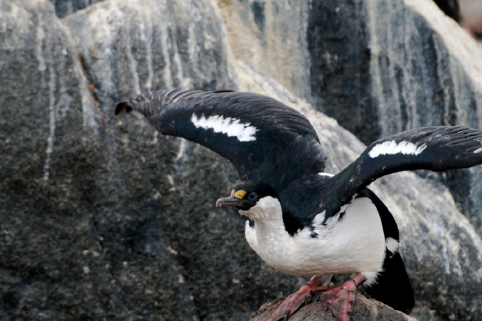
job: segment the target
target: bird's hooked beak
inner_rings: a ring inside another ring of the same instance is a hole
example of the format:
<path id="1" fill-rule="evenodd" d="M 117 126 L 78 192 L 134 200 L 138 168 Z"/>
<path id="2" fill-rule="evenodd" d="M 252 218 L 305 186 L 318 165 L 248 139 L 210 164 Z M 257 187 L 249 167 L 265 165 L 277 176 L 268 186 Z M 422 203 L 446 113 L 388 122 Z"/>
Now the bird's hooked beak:
<path id="1" fill-rule="evenodd" d="M 242 198 L 246 195 L 246 192 L 241 190 L 237 191 L 233 190 L 230 196 L 225 198 L 221 198 L 216 201 L 216 207 L 230 206 L 234 207 L 240 210 L 247 210 L 252 207 L 255 203 L 251 201 Z"/>
<path id="2" fill-rule="evenodd" d="M 218 199 L 216 202 L 216 207 L 231 206 L 236 207 L 238 208 L 243 207 L 244 201 L 241 199 L 240 199 L 233 194 L 231 196 L 223 198 Z"/>

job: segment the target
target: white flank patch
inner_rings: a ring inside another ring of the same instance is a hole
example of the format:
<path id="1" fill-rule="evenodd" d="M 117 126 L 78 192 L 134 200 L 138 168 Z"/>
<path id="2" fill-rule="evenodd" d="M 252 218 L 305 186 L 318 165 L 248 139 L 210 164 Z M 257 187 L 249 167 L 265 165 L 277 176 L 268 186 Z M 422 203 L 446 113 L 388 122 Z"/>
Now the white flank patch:
<path id="1" fill-rule="evenodd" d="M 326 211 L 324 211 L 322 212 L 317 214 L 314 218 L 312 222 L 313 227 L 314 226 L 317 226 L 322 224 L 324 220 Z"/>
<path id="2" fill-rule="evenodd" d="M 385 239 L 386 243 L 386 248 L 392 253 L 396 253 L 398 251 L 399 243 L 398 241 L 390 237 L 389 237 Z"/>
<path id="3" fill-rule="evenodd" d="M 480 148 L 476 150 L 475 149 L 474 153 L 482 153 L 482 148 Z"/>
<path id="4" fill-rule="evenodd" d="M 323 224 L 324 219 L 325 221 L 326 210 L 322 212 L 317 214 L 314 218 L 312 222 L 312 226 L 314 227 L 314 232 L 318 233 L 319 234 L 323 232 L 321 231 L 328 229 L 328 230 L 333 228 L 333 227 L 339 220 L 341 213 L 344 213 L 351 203 L 350 203 L 343 205 L 338 212 L 338 213 L 327 219 L 324 225 Z"/>
<path id="5" fill-rule="evenodd" d="M 209 129 L 213 129 L 214 132 L 226 134 L 231 137 L 236 137 L 241 142 L 252 141 L 256 140 L 255 134 L 258 130 L 255 126 L 250 126 L 250 123 L 241 123 L 239 119 L 228 117 L 224 118 L 222 115 L 218 115 L 206 117 L 203 114 L 199 119 L 194 113 L 191 118 L 191 122 L 198 128 Z"/>
<path id="6" fill-rule="evenodd" d="M 416 145 L 412 143 L 407 141 L 403 141 L 399 143 L 392 141 L 388 141 L 375 145 L 368 154 L 372 159 L 381 155 L 387 155 L 387 154 L 391 155 L 400 153 L 407 155 L 411 154 L 414 155 L 419 155 L 422 151 L 426 149 L 427 145 L 425 144 L 417 147 Z"/>

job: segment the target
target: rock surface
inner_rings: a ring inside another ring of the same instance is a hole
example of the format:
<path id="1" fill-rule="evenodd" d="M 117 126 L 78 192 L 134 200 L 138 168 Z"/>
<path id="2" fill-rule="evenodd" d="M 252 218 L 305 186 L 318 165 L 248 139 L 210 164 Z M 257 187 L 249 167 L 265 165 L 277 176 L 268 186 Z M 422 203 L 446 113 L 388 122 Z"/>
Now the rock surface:
<path id="1" fill-rule="evenodd" d="M 480 113 L 480 79 L 473 75 L 479 64 L 471 60 L 470 45 L 462 43 L 454 50 L 440 26 L 425 16 L 428 4 L 385 0 L 378 9 L 371 1 L 323 2 L 258 1 L 192 0 L 101 1 L 59 19 L 58 7 L 46 0 L 0 0 L 0 102 L 3 111 L 0 120 L 0 289 L 0 320 L 150 319 L 155 320 L 247 320 L 262 303 L 290 294 L 305 281 L 301 278 L 284 275 L 265 265 L 244 241 L 243 220 L 237 213 L 213 207 L 216 199 L 227 193 L 238 178 L 228 162 L 206 149 L 177 138 L 159 136 L 138 114 L 113 117 L 115 102 L 145 91 L 173 87 L 208 89 L 229 88 L 259 92 L 272 96 L 304 112 L 316 127 L 328 158 L 328 172 L 338 172 L 364 150 L 364 145 L 332 119 L 314 110 L 304 99 L 321 109 L 338 106 L 354 116 L 354 124 L 376 126 L 365 130 L 349 129 L 373 137 L 385 132 L 380 128 L 389 118 L 375 118 L 371 124 L 366 119 L 395 103 L 387 99 L 399 91 L 420 95 L 411 97 L 412 104 L 428 100 L 416 86 L 417 76 L 396 86 L 388 70 L 377 67 L 379 60 L 371 60 L 373 51 L 359 50 L 363 44 L 376 44 L 390 59 L 397 53 L 392 36 L 374 38 L 367 30 L 385 32 L 382 25 L 402 26 L 417 13 L 418 28 L 406 28 L 422 37 L 432 36 L 434 45 L 412 56 L 415 66 L 422 62 L 433 69 L 421 74 L 432 82 L 435 70 L 444 80 L 447 95 L 452 94 L 460 116 L 472 109 L 465 119 L 475 121 Z M 414 315 L 421 320 L 482 320 L 482 242 L 467 219 L 459 212 L 447 188 L 437 182 L 423 179 L 412 173 L 400 173 L 378 181 L 371 187 L 392 211 L 401 229 L 403 255 L 419 301 Z M 374 91 L 379 84 L 372 75 L 382 76 L 388 91 Z M 465 195 L 481 195 L 473 178 L 470 189 L 464 190 Z M 415 127 L 421 111 L 409 114 Z M 376 12 L 383 12 L 381 25 L 374 22 Z M 402 13 L 400 20 L 388 18 L 397 12 Z M 344 17 L 349 28 L 335 21 Z M 413 49 L 403 41 L 405 54 Z M 452 26 L 439 16 L 441 26 Z M 305 99 L 294 97 L 285 87 Z M 236 23 L 246 25 L 238 32 Z"/>
<path id="2" fill-rule="evenodd" d="M 417 320 L 391 308 L 377 301 L 368 299 L 361 295 L 358 295 L 353 309 L 352 316 L 352 320 L 395 321 L 415 321 Z M 330 312 L 320 308 L 321 302 L 313 300 L 314 301 L 304 305 L 288 319 L 291 321 L 314 321 L 318 320 L 331 321 L 337 321 Z M 264 304 L 253 316 L 249 321 L 264 321 L 268 319 L 271 314 L 279 305 L 282 301 L 282 299 L 277 299 L 279 300 Z"/>
<path id="3" fill-rule="evenodd" d="M 56 15 L 60 18 L 62 18 L 79 10 L 85 9 L 87 7 L 95 3 L 101 1 L 105 1 L 103 0 L 49 0 L 54 4 Z"/>

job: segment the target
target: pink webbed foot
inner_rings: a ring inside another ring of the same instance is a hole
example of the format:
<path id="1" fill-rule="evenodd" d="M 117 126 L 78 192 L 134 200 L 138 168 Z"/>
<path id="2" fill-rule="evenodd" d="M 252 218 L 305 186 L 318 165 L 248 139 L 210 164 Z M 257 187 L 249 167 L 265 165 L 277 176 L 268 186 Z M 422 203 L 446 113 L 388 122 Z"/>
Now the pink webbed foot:
<path id="1" fill-rule="evenodd" d="M 321 285 L 321 281 L 319 277 L 314 276 L 310 281 L 306 283 L 296 292 L 287 297 L 275 311 L 271 315 L 268 321 L 276 321 L 280 319 L 286 319 L 301 307 L 305 302 L 309 298 L 313 295 L 328 290 L 329 288 Z"/>
<path id="2" fill-rule="evenodd" d="M 325 291 L 320 295 L 320 301 L 324 304 L 326 309 L 331 311 L 335 318 L 339 321 L 349 321 L 351 312 L 352 312 L 355 301 L 355 293 L 358 286 L 367 279 L 362 275 L 360 274 L 355 277 L 347 281 L 342 285 L 338 287 Z"/>

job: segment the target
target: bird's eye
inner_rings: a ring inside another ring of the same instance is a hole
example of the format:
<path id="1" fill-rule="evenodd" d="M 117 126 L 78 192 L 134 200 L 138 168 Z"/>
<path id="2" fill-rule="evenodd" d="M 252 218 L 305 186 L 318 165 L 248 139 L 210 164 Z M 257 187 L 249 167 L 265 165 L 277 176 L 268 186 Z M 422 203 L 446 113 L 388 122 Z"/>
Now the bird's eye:
<path id="1" fill-rule="evenodd" d="M 257 196 L 258 195 L 254 192 L 251 192 L 248 196 L 248 200 L 252 201 L 256 200 Z"/>

